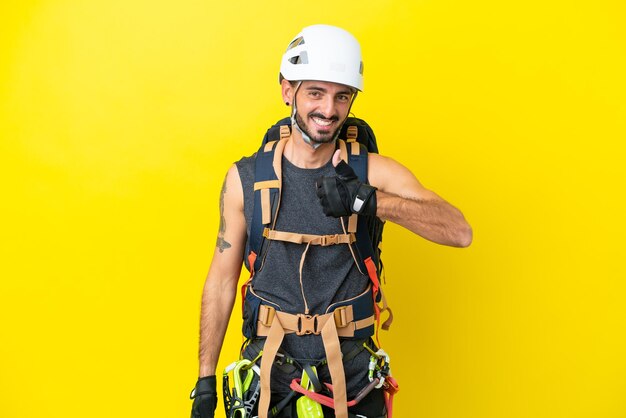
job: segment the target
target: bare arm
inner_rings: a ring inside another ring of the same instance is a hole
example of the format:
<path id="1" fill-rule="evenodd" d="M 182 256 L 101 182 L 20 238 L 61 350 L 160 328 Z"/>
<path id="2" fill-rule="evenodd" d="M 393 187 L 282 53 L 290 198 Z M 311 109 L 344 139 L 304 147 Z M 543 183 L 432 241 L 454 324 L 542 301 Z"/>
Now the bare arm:
<path id="1" fill-rule="evenodd" d="M 392 221 L 429 240 L 440 244 L 458 247 L 468 247 L 472 241 L 472 232 L 471 228 L 460 211 L 433 192 L 423 187 L 411 172 L 405 167 L 392 159 L 375 154 L 370 154 L 369 159 L 368 176 L 371 184 L 379 189 L 376 194 L 377 202 L 377 214 L 379 218 Z"/>
<path id="2" fill-rule="evenodd" d="M 199 364 L 199 376 L 202 377 L 215 374 L 217 363 L 237 291 L 237 285 L 241 270 L 246 236 L 246 228 L 243 210 L 243 194 L 242 187 L 236 167 L 233 165 L 229 170 L 224 181 L 220 195 L 220 224 L 216 246 L 210 268 L 205 283 L 202 298 L 200 329 Z"/>

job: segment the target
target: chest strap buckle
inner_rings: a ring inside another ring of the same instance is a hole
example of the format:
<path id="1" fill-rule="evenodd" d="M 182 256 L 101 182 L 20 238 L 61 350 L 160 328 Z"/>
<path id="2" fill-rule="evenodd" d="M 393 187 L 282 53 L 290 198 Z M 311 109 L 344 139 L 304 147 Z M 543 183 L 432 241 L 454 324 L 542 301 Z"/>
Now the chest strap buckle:
<path id="1" fill-rule="evenodd" d="M 300 336 L 313 334 L 318 335 L 322 332 L 318 328 L 318 315 L 297 314 L 297 324 L 296 335 Z"/>

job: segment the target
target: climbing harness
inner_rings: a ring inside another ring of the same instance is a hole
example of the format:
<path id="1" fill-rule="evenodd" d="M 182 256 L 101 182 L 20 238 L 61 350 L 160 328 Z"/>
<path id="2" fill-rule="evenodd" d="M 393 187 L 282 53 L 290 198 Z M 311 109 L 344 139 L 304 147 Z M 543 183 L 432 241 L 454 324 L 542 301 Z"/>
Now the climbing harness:
<path id="1" fill-rule="evenodd" d="M 269 129 L 255 158 L 254 205 L 247 250 L 246 266 L 250 271 L 250 279 L 241 287 L 243 306 L 243 334 L 249 340 L 260 337 L 265 339 L 259 368 L 254 362 L 236 365 L 224 373 L 234 372 L 235 387 L 225 402 L 227 417 L 249 417 L 251 400 L 257 402 L 258 418 L 272 418 L 288 403 L 284 399 L 270 409 L 270 374 L 280 354 L 283 339 L 286 334 L 307 335 L 313 334 L 321 336 L 326 356 L 324 362 L 330 374 L 331 383 L 318 383 L 315 371 L 309 374 L 310 365 L 300 366 L 304 371 L 302 378 L 291 381 L 289 401 L 296 394 L 305 396 L 296 400 L 300 418 L 316 417 L 322 405 L 334 408 L 337 418 L 349 418 L 348 408 L 355 405 L 375 388 L 384 388 L 388 417 L 391 418 L 391 401 L 398 388 L 390 374 L 388 356 L 382 351 L 369 350 L 377 356 L 372 361 L 370 383 L 363 388 L 354 399 L 348 400 L 342 354 L 340 337 L 363 340 L 375 336 L 378 347 L 378 328 L 388 329 L 393 318 L 380 288 L 379 274 L 382 270 L 379 245 L 381 238 L 383 223 L 379 218 L 354 215 L 339 219 L 342 233 L 330 235 L 302 234 L 277 230 L 276 225 L 280 203 L 282 179 L 281 165 L 283 150 L 291 135 L 289 118 L 285 118 Z M 323 246 L 336 245 L 347 245 L 360 272 L 370 278 L 370 284 L 363 293 L 353 298 L 330 305 L 323 314 L 311 314 L 302 285 L 303 263 L 311 245 Z M 279 305 L 257 295 L 253 287 L 255 273 L 263 268 L 269 245 L 273 240 L 305 245 L 300 262 L 299 276 L 305 310 L 301 313 L 283 312 Z M 342 157 L 353 169 L 361 181 L 367 182 L 368 152 L 377 152 L 375 138 L 369 126 L 360 119 L 348 118 L 342 129 L 337 145 Z M 380 325 L 380 314 L 389 311 L 388 319 Z M 255 372 L 261 381 L 255 386 Z"/>
<path id="2" fill-rule="evenodd" d="M 324 415 L 319 415 L 322 405 L 334 409 L 334 392 L 331 384 L 321 382 L 317 375 L 317 368 L 328 365 L 327 358 L 311 364 L 297 360 L 280 348 L 274 362 L 274 367 L 286 372 L 296 369 L 301 371 L 302 377 L 291 381 L 290 386 L 291 392 L 269 410 L 268 417 L 274 418 L 296 397 L 296 408 L 299 418 L 311 418 Z M 258 389 L 257 382 L 260 369 L 256 365 L 263 355 L 264 351 L 263 340 L 256 339 L 245 343 L 254 358 L 250 360 L 244 359 L 232 363 L 224 369 L 224 395 L 227 417 L 236 417 L 257 418 Z M 386 393 L 385 406 L 387 411 L 391 410 L 391 397 L 397 390 L 397 386 L 390 376 L 388 356 L 385 361 L 386 365 L 369 384 L 362 388 L 355 397 L 347 402 L 348 408 L 356 405 L 378 386 L 382 375 L 386 376 L 385 383 L 382 387 Z M 353 360 L 361 351 L 366 350 L 374 356 L 380 351 L 374 351 L 367 340 L 344 340 L 341 344 L 341 350 L 344 361 L 348 362 Z M 230 380 L 228 376 L 232 374 L 234 383 L 232 390 L 228 389 Z M 364 416 L 348 413 L 349 418 L 359 417 L 368 418 Z M 384 418 L 382 417 L 368 417 L 372 418 Z M 255 375 L 249 372 L 254 371 Z M 390 416 L 388 412 L 386 417 Z"/>

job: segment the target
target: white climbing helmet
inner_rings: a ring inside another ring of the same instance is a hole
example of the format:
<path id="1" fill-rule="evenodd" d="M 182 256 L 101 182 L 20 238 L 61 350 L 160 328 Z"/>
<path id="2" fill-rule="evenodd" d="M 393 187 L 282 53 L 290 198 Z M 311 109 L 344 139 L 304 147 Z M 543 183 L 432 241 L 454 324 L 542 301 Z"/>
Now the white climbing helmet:
<path id="1" fill-rule="evenodd" d="M 360 46 L 355 37 L 343 29 L 328 25 L 314 25 L 305 28 L 292 40 L 282 58 L 280 72 L 283 77 L 290 81 L 298 81 L 311 80 L 333 82 L 349 86 L 361 91 L 363 90 L 363 66 Z"/>

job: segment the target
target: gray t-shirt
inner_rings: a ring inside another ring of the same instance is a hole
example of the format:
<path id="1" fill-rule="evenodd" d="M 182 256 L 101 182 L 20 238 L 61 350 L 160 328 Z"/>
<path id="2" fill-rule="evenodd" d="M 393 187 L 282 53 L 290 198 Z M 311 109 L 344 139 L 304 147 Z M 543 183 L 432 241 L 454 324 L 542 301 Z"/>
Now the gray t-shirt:
<path id="1" fill-rule="evenodd" d="M 256 272 L 253 281 L 253 288 L 258 295 L 279 305 L 283 311 L 291 313 L 305 313 L 303 291 L 311 314 L 323 314 L 330 304 L 357 296 L 365 291 L 369 283 L 369 278 L 359 272 L 348 246 L 344 244 L 323 247 L 319 246 L 310 246 L 304 261 L 302 275 L 302 290 L 300 284 L 299 266 L 306 245 L 271 240 L 262 270 Z M 276 228 L 280 231 L 322 235 L 343 233 L 339 219 L 325 216 L 316 194 L 315 181 L 321 176 L 331 176 L 336 174 L 330 161 L 322 167 L 314 169 L 301 169 L 282 157 L 282 194 Z M 305 361 L 320 360 L 325 357 L 321 336 L 315 335 L 300 336 L 290 334 L 285 336 L 282 348 L 294 358 Z M 236 164 L 244 191 L 244 212 L 249 234 L 254 202 L 254 156 L 240 159 Z M 368 382 L 367 369 L 369 358 L 367 351 L 363 351 L 344 366 L 349 396 L 353 396 Z M 300 376 L 298 371 L 293 376 L 274 370 L 272 374 L 272 391 L 287 392 L 290 379 Z M 327 368 L 323 367 L 318 371 L 321 379 L 330 382 Z"/>

